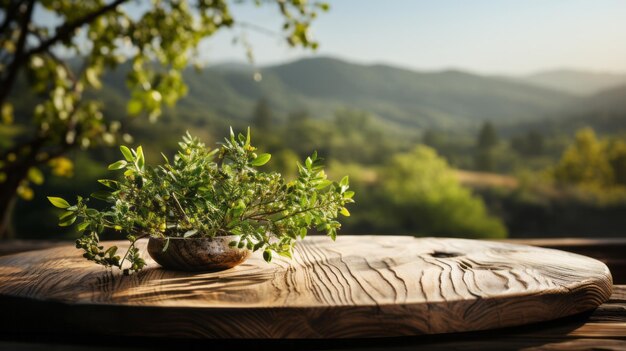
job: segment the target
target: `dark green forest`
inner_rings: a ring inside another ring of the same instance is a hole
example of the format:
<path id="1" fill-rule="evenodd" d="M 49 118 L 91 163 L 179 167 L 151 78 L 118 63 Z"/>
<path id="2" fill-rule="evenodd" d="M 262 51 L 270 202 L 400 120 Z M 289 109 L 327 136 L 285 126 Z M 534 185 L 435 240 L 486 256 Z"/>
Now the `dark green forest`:
<path id="1" fill-rule="evenodd" d="M 124 65 L 104 76 L 102 89 L 88 92 L 103 102 L 105 115 L 120 121 L 112 132 L 123 135 L 122 143 L 132 146 L 143 145 L 148 161 L 158 162 L 161 152 L 172 154 L 185 130 L 212 145 L 227 135 L 229 126 L 241 131 L 250 126 L 259 148 L 274 155 L 267 167 L 293 178 L 297 162 L 316 149 L 328 166 L 331 177 L 350 173 L 350 181 L 357 194 L 351 216 L 344 221 L 342 233 L 373 234 L 403 234 L 475 237 L 600 236 L 622 236 L 626 221 L 626 93 L 624 85 L 580 92 L 557 88 L 562 81 L 555 80 L 552 85 L 531 80 L 483 76 L 460 71 L 418 72 L 382 65 L 364 66 L 329 58 L 315 58 L 259 69 L 241 64 L 221 64 L 201 70 L 187 69 L 184 76 L 189 92 L 174 108 L 166 109 L 158 121 L 151 123 L 141 116 L 129 118 L 128 93 L 124 79 L 130 67 Z M 117 158 L 118 148 L 102 146 L 85 151 L 72 151 L 67 158 L 56 159 L 46 184 L 22 190 L 13 225 L 14 233 L 21 238 L 58 238 L 74 236 L 56 227 L 56 212 L 45 200 L 46 194 L 71 198 L 76 193 L 87 195 L 98 189 L 97 179 L 110 177 L 105 165 Z M 27 112 L 37 98 L 19 88 L 14 90 L 15 119 L 29 120 Z M 9 146 L 9 140 L 25 131 L 4 124 L 0 128 L 0 147 Z"/>

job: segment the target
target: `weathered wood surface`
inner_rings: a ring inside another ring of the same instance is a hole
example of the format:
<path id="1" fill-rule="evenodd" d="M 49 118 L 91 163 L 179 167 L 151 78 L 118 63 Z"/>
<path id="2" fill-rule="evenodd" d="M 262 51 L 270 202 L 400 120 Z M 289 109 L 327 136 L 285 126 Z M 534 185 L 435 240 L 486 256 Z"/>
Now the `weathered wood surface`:
<path id="1" fill-rule="evenodd" d="M 0 257 L 0 302 L 22 308 L 22 314 L 37 313 L 40 319 L 46 320 L 46 314 L 55 315 L 56 324 L 32 323 L 30 328 L 121 335 L 182 337 L 331 338 L 399 336 L 481 330 L 521 325 L 570 315 L 595 308 L 611 296 L 611 275 L 605 265 L 593 259 L 560 251 L 501 243 L 455 239 L 378 236 L 342 236 L 334 243 L 325 237 L 310 237 L 298 244 L 293 261 L 277 259 L 269 266 L 257 255 L 232 270 L 214 273 L 186 273 L 162 270 L 150 259 L 148 269 L 132 277 L 124 277 L 83 261 L 78 251 L 68 246 Z"/>
<path id="2" fill-rule="evenodd" d="M 536 238 L 532 239 L 506 239 L 505 242 L 516 244 L 528 245 L 561 250 L 575 253 L 594 258 L 600 260 L 608 266 L 612 274 L 614 284 L 626 284 L 626 238 Z"/>
<path id="3" fill-rule="evenodd" d="M 606 264 L 610 269 L 613 279 L 613 284 L 626 284 L 626 247 L 626 238 L 562 238 L 505 239 L 497 239 L 496 241 L 555 249 L 571 252 L 594 258 Z M 0 241 L 0 256 L 21 252 L 43 249 L 67 244 L 68 242 L 34 240 L 10 240 Z"/>
<path id="4" fill-rule="evenodd" d="M 22 252 L 45 249 L 55 247 L 67 245 L 70 242 L 66 241 L 60 241 L 38 240 L 19 240 L 12 239 L 8 240 L 0 240 L 0 256 L 3 256 L 17 253 Z"/>

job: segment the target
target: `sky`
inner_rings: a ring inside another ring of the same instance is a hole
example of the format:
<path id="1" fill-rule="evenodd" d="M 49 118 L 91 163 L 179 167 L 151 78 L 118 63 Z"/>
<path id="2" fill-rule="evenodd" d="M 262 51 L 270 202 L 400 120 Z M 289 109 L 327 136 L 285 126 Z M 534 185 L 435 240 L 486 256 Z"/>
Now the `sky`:
<path id="1" fill-rule="evenodd" d="M 250 1 L 231 2 L 235 20 L 242 23 L 250 23 L 276 33 L 273 35 L 237 26 L 223 30 L 203 43 L 200 50 L 203 61 L 209 64 L 233 61 L 245 62 L 245 49 L 240 45 L 233 45 L 233 37 L 243 35 L 252 46 L 256 62 L 260 66 L 276 64 L 312 56 L 329 56 L 364 64 L 388 64 L 416 70 L 434 70 L 457 69 L 483 74 L 524 75 L 554 69 L 572 69 L 597 72 L 626 73 L 626 0 L 394 0 L 390 1 L 370 0 L 326 0 L 332 8 L 328 13 L 322 13 L 313 25 L 312 34 L 320 42 L 320 49 L 314 52 L 289 47 L 280 35 L 282 23 L 277 7 L 272 3 L 257 7 Z M 142 2 L 135 2 L 127 9 L 131 12 L 141 13 Z M 41 19 L 50 25 L 58 24 L 53 17 L 40 14 Z"/>
<path id="2" fill-rule="evenodd" d="M 461 69 L 484 74 L 504 74 L 521 75 L 547 70 L 564 68 L 603 72 L 626 73 L 626 0 L 491 0 L 434 0 L 430 1 L 412 0 L 379 1 L 369 0 L 330 0 L 331 12 L 321 14 L 314 24 L 312 33 L 320 43 L 320 49 L 314 53 L 288 47 L 279 36 L 272 36 L 248 29 L 236 28 L 220 33 L 202 45 L 202 55 L 210 63 L 245 60 L 244 48 L 232 44 L 232 37 L 243 32 L 252 46 L 258 65 L 275 64 L 310 56 L 330 56 L 364 64 L 383 63 L 419 70 Z M 274 6 L 232 5 L 236 20 L 254 24 L 280 33 L 281 20 Z"/>

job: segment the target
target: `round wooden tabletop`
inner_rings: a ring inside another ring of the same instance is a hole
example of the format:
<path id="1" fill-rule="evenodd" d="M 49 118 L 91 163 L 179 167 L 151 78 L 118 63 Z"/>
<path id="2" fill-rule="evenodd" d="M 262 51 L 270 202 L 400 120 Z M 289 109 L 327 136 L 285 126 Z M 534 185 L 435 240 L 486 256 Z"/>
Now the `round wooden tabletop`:
<path id="1" fill-rule="evenodd" d="M 292 260 L 275 258 L 269 265 L 256 252 L 248 261 L 230 270 L 210 273 L 192 273 L 164 270 L 147 256 L 148 268 L 130 277 L 92 264 L 81 257 L 81 252 L 70 245 L 0 257 L 0 303 L 20 309 L 22 317 L 31 313 L 41 320 L 53 320 L 53 323 L 30 323 L 29 329 L 60 330 L 100 334 L 197 338 L 337 338 L 398 336 L 484 330 L 549 320 L 593 309 L 611 297 L 612 276 L 604 264 L 588 257 L 556 250 L 486 241 L 440 238 L 417 238 L 406 236 L 340 236 L 335 243 L 326 237 L 311 236 L 297 245 Z M 4 313 L 0 319 L 4 323 L 15 318 Z M 124 242 L 110 242 L 124 249 Z M 145 252 L 146 241 L 138 245 Z"/>

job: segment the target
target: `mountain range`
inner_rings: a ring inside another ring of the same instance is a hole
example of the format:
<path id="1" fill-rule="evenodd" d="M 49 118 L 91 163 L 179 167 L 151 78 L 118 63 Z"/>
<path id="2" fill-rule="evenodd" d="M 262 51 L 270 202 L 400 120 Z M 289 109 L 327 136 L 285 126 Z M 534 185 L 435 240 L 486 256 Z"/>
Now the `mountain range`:
<path id="1" fill-rule="evenodd" d="M 279 65 L 261 67 L 258 71 L 262 77 L 261 81 L 254 80 L 255 70 L 246 64 L 226 63 L 212 66 L 200 71 L 189 69 L 184 74 L 189 90 L 188 96 L 181 100 L 172 114 L 184 119 L 195 120 L 207 118 L 244 122 L 251 118 L 255 106 L 261 98 L 266 99 L 276 119 L 285 120 L 290 113 L 306 111 L 314 118 L 330 118 L 337 109 L 346 108 L 367 111 L 391 128 L 417 131 L 427 129 L 450 130 L 474 130 L 486 120 L 508 128 L 517 125 L 542 125 L 546 120 L 551 122 L 575 118 L 580 123 L 594 124 L 598 114 L 611 121 L 603 124 L 613 125 L 616 119 L 626 122 L 626 75 L 573 71 L 551 71 L 517 78 L 479 75 L 457 70 L 448 70 L 433 72 L 421 72 L 385 65 L 362 65 L 331 58 L 322 57 L 305 59 Z M 124 73 L 129 67 L 123 67 L 106 76 L 103 95 L 119 103 L 128 93 L 124 85 Z"/>
<path id="2" fill-rule="evenodd" d="M 517 78 L 518 80 L 536 86 L 567 92 L 578 95 L 589 95 L 599 93 L 604 90 L 612 89 L 626 84 L 626 74 L 620 74 L 597 72 L 590 72 L 578 70 L 564 69 L 541 72 Z"/>

